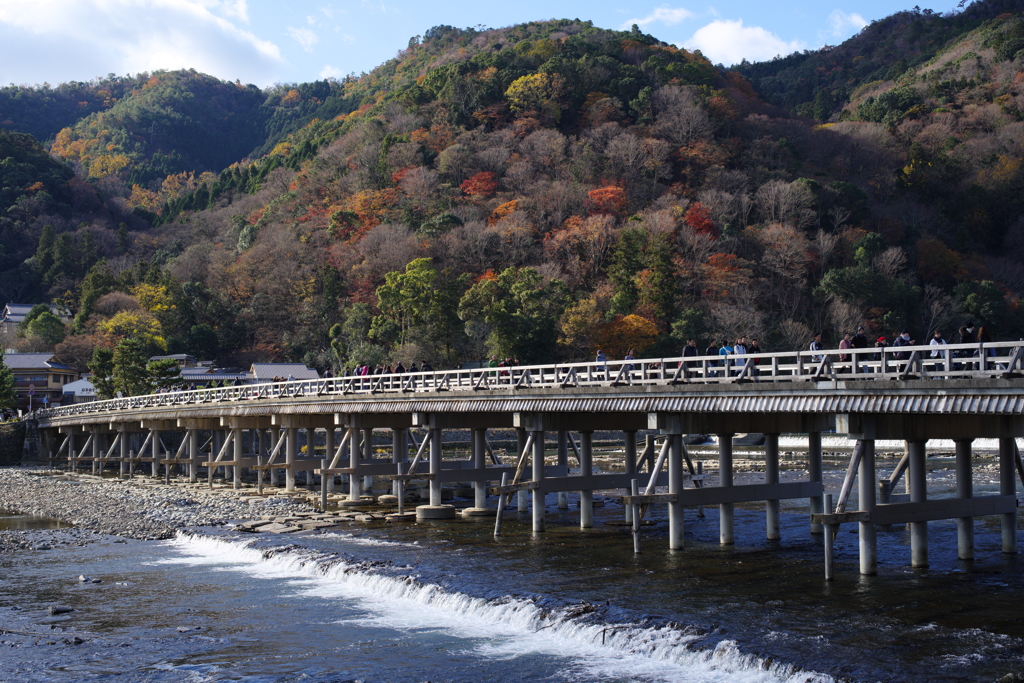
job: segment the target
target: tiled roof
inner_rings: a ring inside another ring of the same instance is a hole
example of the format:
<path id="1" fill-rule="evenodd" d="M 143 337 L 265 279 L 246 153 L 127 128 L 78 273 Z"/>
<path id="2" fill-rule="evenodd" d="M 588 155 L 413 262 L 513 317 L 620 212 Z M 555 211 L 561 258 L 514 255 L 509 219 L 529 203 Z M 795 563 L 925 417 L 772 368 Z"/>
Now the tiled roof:
<path id="1" fill-rule="evenodd" d="M 50 353 L 16 353 L 3 355 L 3 363 L 13 370 L 50 369 L 54 369 L 74 371 L 73 367 L 59 362 L 54 359 L 54 354 Z"/>
<path id="2" fill-rule="evenodd" d="M 291 377 L 297 380 L 315 379 L 319 379 L 319 375 L 317 371 L 306 366 L 300 363 L 296 364 L 282 363 L 254 363 L 251 368 L 251 372 L 255 377 L 257 381 L 267 381 L 271 380 L 275 377 L 281 377 L 286 379 Z"/>

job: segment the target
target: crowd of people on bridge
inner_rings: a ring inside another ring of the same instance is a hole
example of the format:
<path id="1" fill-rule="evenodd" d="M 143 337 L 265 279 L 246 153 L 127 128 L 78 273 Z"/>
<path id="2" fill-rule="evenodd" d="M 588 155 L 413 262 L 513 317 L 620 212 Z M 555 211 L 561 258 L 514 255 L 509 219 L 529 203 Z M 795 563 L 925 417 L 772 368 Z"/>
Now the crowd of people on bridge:
<path id="1" fill-rule="evenodd" d="M 744 376 L 756 381 L 760 373 L 758 367 L 761 363 L 760 354 L 765 352 L 757 339 L 740 336 L 733 342 L 724 339 L 720 342 L 712 340 L 701 354 L 696 339 L 688 339 L 680 354 L 685 358 L 707 358 L 703 360 L 684 360 L 683 363 L 688 370 L 695 370 L 707 362 L 709 377 L 727 377 Z M 886 358 L 895 362 L 895 367 L 888 370 L 905 368 L 912 352 L 908 347 L 923 345 L 911 338 L 910 331 L 905 329 L 890 338 L 883 334 L 872 341 L 867 335 L 864 326 L 859 326 L 856 332 L 846 332 L 836 348 L 851 352 L 838 354 L 838 372 L 853 372 L 851 361 L 857 356 L 859 373 L 886 372 L 885 366 L 869 364 L 883 360 L 883 349 L 900 349 L 889 353 Z M 927 345 L 931 347 L 924 356 L 931 370 L 945 373 L 947 364 L 946 353 L 940 348 L 948 344 L 963 344 L 992 343 L 992 334 L 982 326 L 975 326 L 974 321 L 967 321 L 948 343 L 940 330 L 934 330 Z M 823 362 L 828 355 L 837 360 L 835 354 L 827 354 L 821 332 L 815 332 L 807 347 L 814 362 Z M 595 357 L 598 371 L 607 372 L 608 356 L 599 349 Z M 978 350 L 957 349 L 950 355 L 954 358 L 978 357 Z M 970 361 L 953 361 L 952 370 L 962 370 Z M 877 353 L 858 353 L 855 349 L 878 348 Z M 622 357 L 624 361 L 635 360 L 634 354 L 632 350 Z M 996 349 L 990 347 L 984 352 L 988 356 L 996 356 Z M 748 359 L 736 359 L 736 355 L 753 356 Z M 719 356 L 713 360 L 707 360 L 711 356 Z"/>

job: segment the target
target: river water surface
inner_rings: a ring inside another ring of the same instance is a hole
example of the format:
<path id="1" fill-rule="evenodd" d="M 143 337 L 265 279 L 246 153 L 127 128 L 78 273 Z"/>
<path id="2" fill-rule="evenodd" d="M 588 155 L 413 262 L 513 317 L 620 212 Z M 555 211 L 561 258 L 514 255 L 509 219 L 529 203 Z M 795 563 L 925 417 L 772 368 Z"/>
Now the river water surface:
<path id="1" fill-rule="evenodd" d="M 910 569 L 908 532 L 901 527 L 879 532 L 879 577 L 858 576 L 855 526 L 844 527 L 838 535 L 836 581 L 823 581 L 821 537 L 809 534 L 805 508 L 784 507 L 781 543 L 764 540 L 764 512 L 756 506 L 738 508 L 735 547 L 718 546 L 717 509 L 708 508 L 704 519 L 687 509 L 685 551 L 668 552 L 663 508 L 651 510 L 656 524 L 643 530 L 642 553 L 635 556 L 627 529 L 603 522 L 622 520 L 623 508 L 611 502 L 595 511 L 595 529 L 579 530 L 577 508 L 559 511 L 551 494 L 546 533 L 532 534 L 529 514 L 509 513 L 500 539 L 493 538 L 493 520 L 353 526 L 288 536 L 246 535 L 219 528 L 162 542 L 108 540 L 54 551 L 21 551 L 0 556 L 0 628 L 23 632 L 0 634 L 0 681 L 417 681 L 478 683 L 482 681 L 677 681 L 698 683 L 792 681 L 994 681 L 1011 672 L 1024 672 L 1024 572 L 1019 558 L 1001 554 L 997 519 L 977 519 L 977 561 L 957 561 L 955 522 L 930 524 L 930 569 Z M 951 471 L 932 471 L 932 491 L 952 490 Z M 977 496 L 995 486 L 995 473 L 976 473 Z M 838 490 L 842 472 L 827 472 L 826 490 Z M 46 607 L 67 605 L 75 611 L 50 617 Z M 103 581 L 83 584 L 80 574 Z"/>

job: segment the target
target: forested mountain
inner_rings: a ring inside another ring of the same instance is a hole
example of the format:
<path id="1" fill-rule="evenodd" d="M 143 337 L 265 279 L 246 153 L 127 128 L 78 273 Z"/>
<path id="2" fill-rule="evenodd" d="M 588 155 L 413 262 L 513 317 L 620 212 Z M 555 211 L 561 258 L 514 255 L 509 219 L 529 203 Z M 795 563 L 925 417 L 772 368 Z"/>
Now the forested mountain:
<path id="1" fill-rule="evenodd" d="M 639 31 L 609 31 L 575 20 L 538 22 L 494 30 L 433 27 L 394 59 L 358 78 L 260 90 L 190 72 L 145 74 L 115 102 L 53 133 L 51 152 L 72 165 L 76 175 L 60 176 L 37 146 L 26 163 L 50 178 L 30 191 L 31 176 L 3 175 L 8 210 L 0 229 L 20 236 L 3 258 L 0 285 L 9 299 L 27 296 L 68 306 L 76 321 L 56 350 L 65 360 L 83 364 L 94 349 L 136 337 L 154 351 L 187 352 L 233 364 L 288 358 L 326 367 L 428 359 L 437 367 L 497 354 L 534 362 L 585 358 L 599 345 L 613 357 L 634 346 L 639 355 L 675 355 L 687 338 L 759 337 L 766 349 L 805 347 L 816 328 L 833 341 L 862 322 L 879 335 L 911 327 L 917 340 L 940 325 L 949 338 L 966 316 L 977 318 L 1002 338 L 1024 333 L 1018 298 L 1024 294 L 1024 208 L 1021 204 L 1024 121 L 1024 16 L 1015 2 L 984 0 L 946 17 L 915 9 L 874 23 L 842 46 L 727 70 Z M 55 343 L 25 331 L 24 349 Z"/>

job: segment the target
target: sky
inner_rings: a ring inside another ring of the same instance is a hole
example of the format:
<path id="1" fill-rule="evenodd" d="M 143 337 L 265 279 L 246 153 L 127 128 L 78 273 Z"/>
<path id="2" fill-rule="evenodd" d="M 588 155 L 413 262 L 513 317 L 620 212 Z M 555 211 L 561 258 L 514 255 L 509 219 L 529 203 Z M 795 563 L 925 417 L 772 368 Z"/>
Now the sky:
<path id="1" fill-rule="evenodd" d="M 699 49 L 714 62 L 728 66 L 744 59 L 756 61 L 843 42 L 872 21 L 912 6 L 889 0 L 789 0 L 773 3 L 757 0 L 717 0 L 709 5 L 692 2 L 646 3 L 642 0 L 518 0 L 514 2 L 469 2 L 462 0 L 159 0 L 0 0 L 0 84 L 35 85 L 90 80 L 112 74 L 122 75 L 190 67 L 218 78 L 266 87 L 363 73 L 396 56 L 411 40 L 436 25 L 487 28 L 499 28 L 529 21 L 562 18 L 589 20 L 601 28 L 629 29 L 632 24 L 661 40 L 688 49 Z M 937 12 L 951 11 L 959 0 L 925 0 L 920 4 Z"/>

